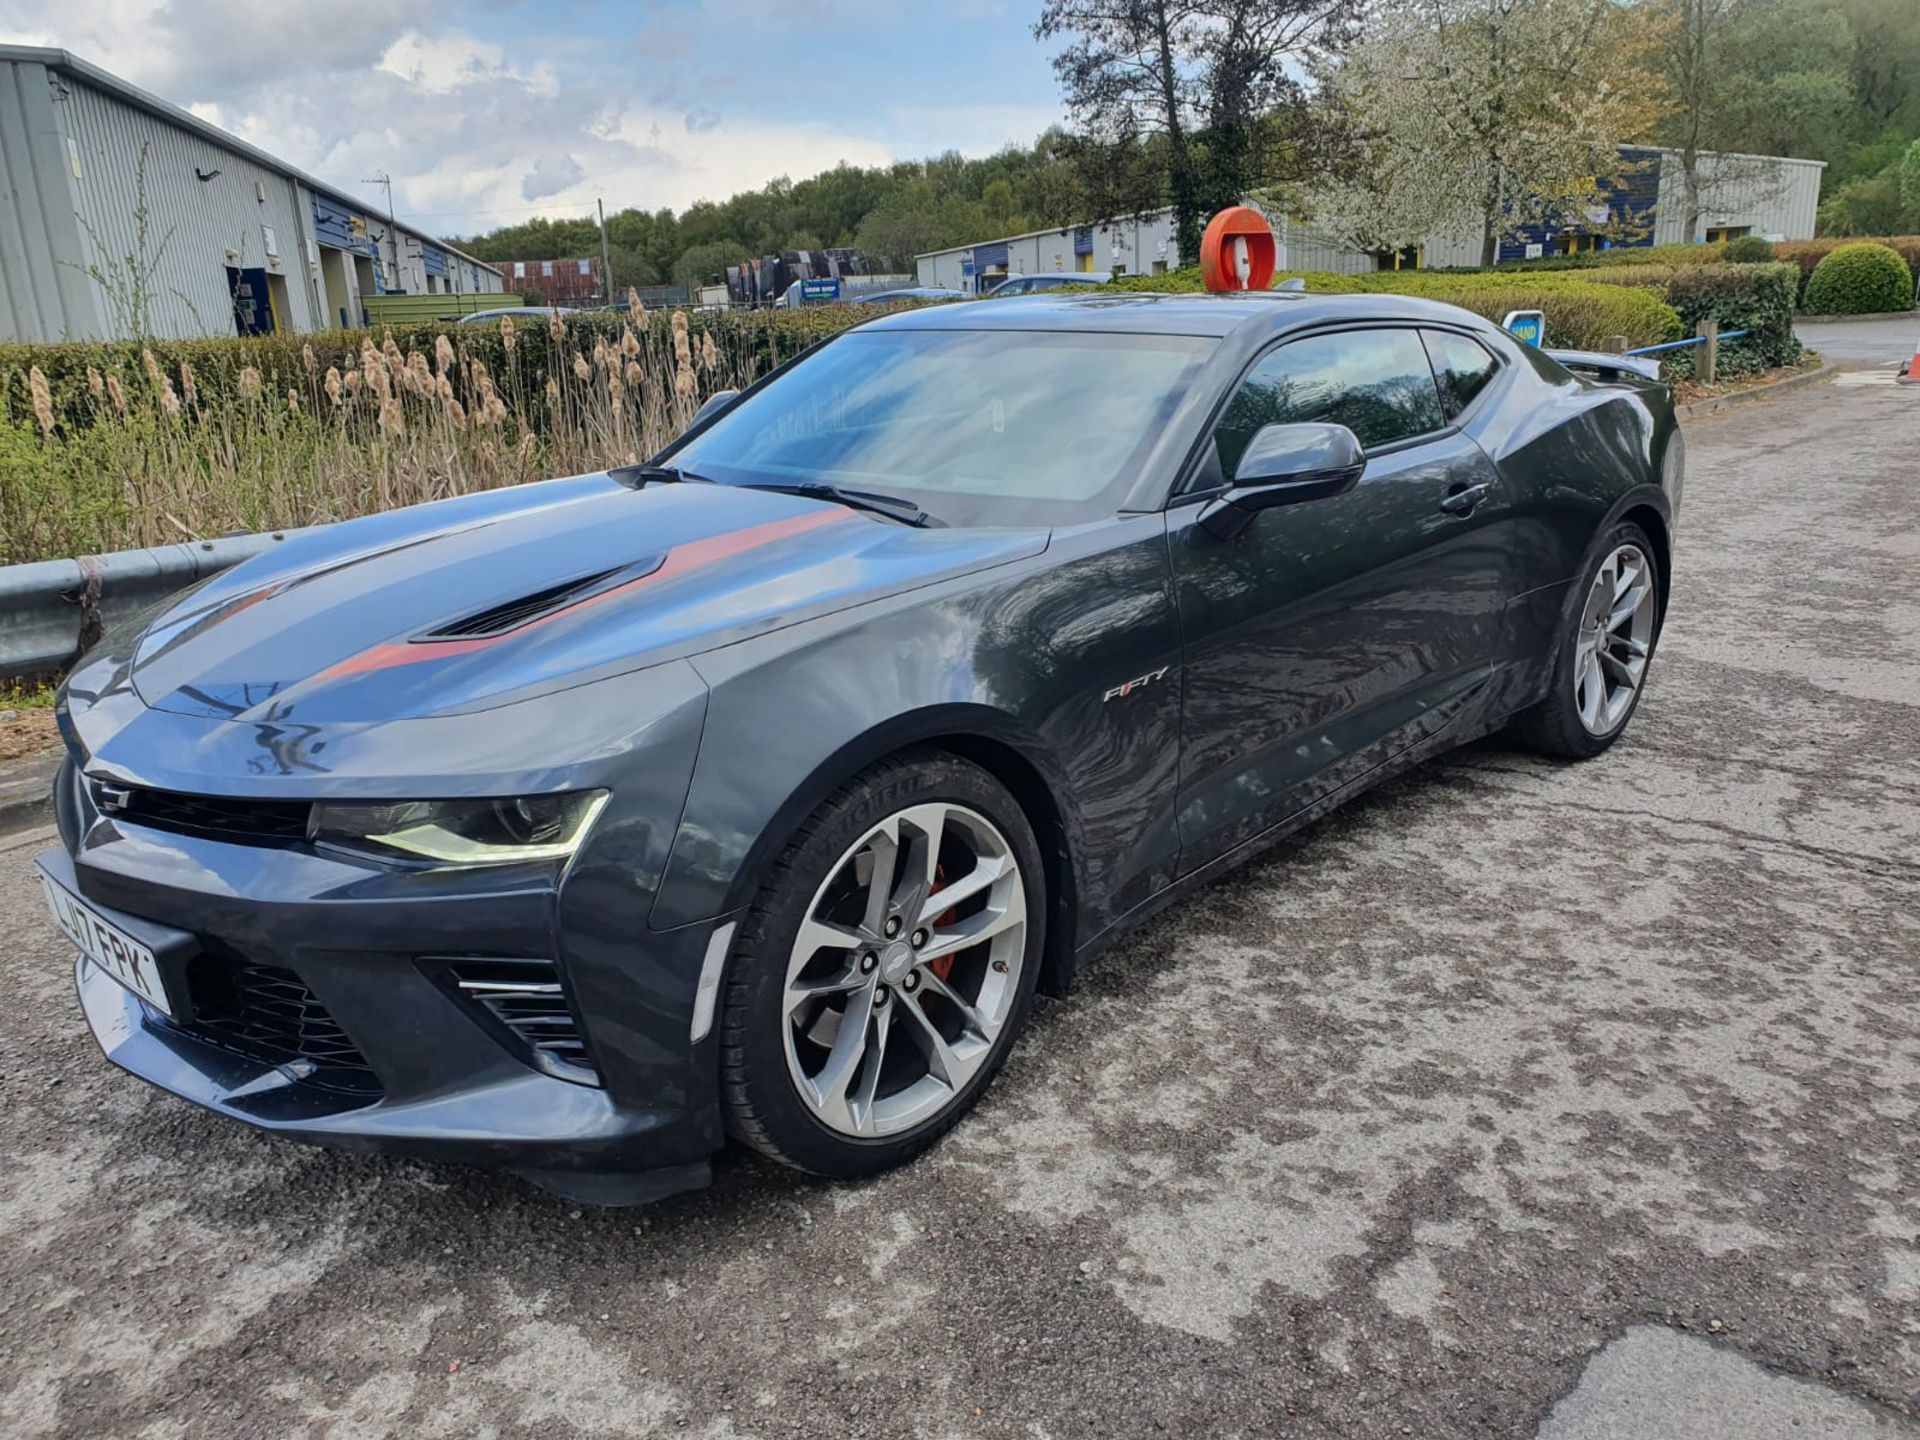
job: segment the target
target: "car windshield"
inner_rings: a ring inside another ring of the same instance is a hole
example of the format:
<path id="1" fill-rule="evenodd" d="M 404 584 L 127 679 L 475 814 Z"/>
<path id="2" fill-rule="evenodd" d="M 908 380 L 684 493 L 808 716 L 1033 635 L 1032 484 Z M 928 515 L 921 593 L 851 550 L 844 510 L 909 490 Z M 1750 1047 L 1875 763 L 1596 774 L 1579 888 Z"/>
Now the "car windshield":
<path id="1" fill-rule="evenodd" d="M 1188 336 L 985 330 L 882 330 L 851 333 L 834 340 L 736 405 L 700 434 L 660 457 L 664 462 L 729 485 L 784 484 L 810 480 L 908 498 L 948 525 L 1069 524 L 1112 514 L 1139 460 L 1170 419 L 1186 385 L 1216 341 Z"/>

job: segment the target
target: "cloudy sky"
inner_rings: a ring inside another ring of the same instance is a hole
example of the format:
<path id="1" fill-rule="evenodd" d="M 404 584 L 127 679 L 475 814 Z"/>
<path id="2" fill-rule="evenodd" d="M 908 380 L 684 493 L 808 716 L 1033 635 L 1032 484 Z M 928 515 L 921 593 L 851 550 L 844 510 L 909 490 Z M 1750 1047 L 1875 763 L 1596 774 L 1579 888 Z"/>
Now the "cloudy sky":
<path id="1" fill-rule="evenodd" d="M 1061 115 L 1045 52 L 1029 35 L 1039 0 L 963 0 L 855 5 L 843 0 L 596 3 L 592 0 L 456 0 L 430 8 L 378 0 L 0 0 L 0 41 L 63 47 L 344 188 L 364 194 L 363 177 L 390 171 L 399 215 L 439 234 L 468 234 L 538 214 L 585 215 L 598 195 L 608 207 L 682 208 L 788 175 L 796 180 L 842 161 L 864 165 L 957 149 L 974 156 L 1032 137 Z"/>

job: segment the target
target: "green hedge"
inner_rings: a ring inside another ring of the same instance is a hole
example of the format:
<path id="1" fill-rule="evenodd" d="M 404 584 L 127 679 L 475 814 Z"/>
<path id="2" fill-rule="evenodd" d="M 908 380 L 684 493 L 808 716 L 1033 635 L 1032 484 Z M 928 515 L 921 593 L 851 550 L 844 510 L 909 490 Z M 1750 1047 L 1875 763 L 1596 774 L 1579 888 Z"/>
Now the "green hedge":
<path id="1" fill-rule="evenodd" d="M 1787 263 L 1747 264 L 1726 262 L 1681 266 L 1649 264 L 1594 271 L 1583 277 L 1592 283 L 1642 289 L 1657 293 L 1679 315 L 1683 334 L 1692 335 L 1702 320 L 1714 319 L 1723 330 L 1745 329 L 1750 336 L 1721 346 L 1718 372 L 1722 374 L 1749 373 L 1798 362 L 1802 350 L 1791 328 L 1799 284 L 1798 268 Z M 1664 359 L 1674 375 L 1692 374 L 1692 353 L 1671 351 Z"/>
<path id="2" fill-rule="evenodd" d="M 1852 237 L 1825 236 L 1803 241 L 1777 242 L 1774 246 L 1774 259 L 1796 264 L 1801 272 L 1801 289 L 1802 295 L 1820 261 L 1835 250 L 1847 245 L 1859 243 L 1878 243 L 1896 252 L 1906 263 L 1915 284 L 1920 284 L 1920 236 Z"/>
<path id="3" fill-rule="evenodd" d="M 1812 314 L 1868 314 L 1912 308 L 1914 297 L 1913 273 L 1903 258 L 1890 247 L 1874 242 L 1858 242 L 1837 247 L 1819 261 L 1805 286 L 1803 305 Z"/>
<path id="4" fill-rule="evenodd" d="M 1576 255 L 1545 256 L 1535 259 L 1502 262 L 1494 268 L 1502 272 L 1602 271 L 1619 268 L 1655 265 L 1675 266 L 1715 262 L 1723 258 L 1724 243 L 1715 242 L 1708 244 L 1673 244 L 1654 246 L 1620 246 L 1609 250 L 1584 252 Z"/>
<path id="5" fill-rule="evenodd" d="M 1764 237 L 1749 234 L 1725 243 L 1721 258 L 1728 263 L 1768 263 L 1776 258 L 1772 243 Z"/>
<path id="6" fill-rule="evenodd" d="M 1585 276 L 1491 272 L 1456 273 L 1427 271 L 1400 271 L 1350 275 L 1316 272 L 1301 272 L 1309 291 L 1324 293 L 1398 293 L 1453 303 L 1497 322 L 1514 309 L 1539 309 L 1545 314 L 1549 344 L 1571 348 L 1604 348 L 1614 337 L 1624 335 L 1632 345 L 1654 344 L 1681 337 L 1682 319 L 1651 289 L 1619 285 L 1597 285 Z M 1202 288 L 1197 268 L 1148 277 L 1132 277 L 1113 282 L 1116 288 L 1166 292 L 1192 292 Z"/>
<path id="7" fill-rule="evenodd" d="M 1799 362 L 1803 351 L 1793 331 L 1798 268 L 1786 263 L 1700 265 L 1674 270 L 1665 287 L 1667 302 L 1677 311 L 1688 334 L 1695 333 L 1701 321 L 1716 320 L 1721 331 L 1746 330 L 1746 337 L 1720 344 L 1716 369 L 1719 377 L 1752 373 Z M 1694 351 L 1681 351 L 1668 360 L 1674 374 L 1692 374 Z"/>
<path id="8" fill-rule="evenodd" d="M 1660 263 L 1595 269 L 1583 273 L 1578 278 L 1589 283 L 1646 288 L 1663 290 L 1683 267 L 1668 263 Z"/>

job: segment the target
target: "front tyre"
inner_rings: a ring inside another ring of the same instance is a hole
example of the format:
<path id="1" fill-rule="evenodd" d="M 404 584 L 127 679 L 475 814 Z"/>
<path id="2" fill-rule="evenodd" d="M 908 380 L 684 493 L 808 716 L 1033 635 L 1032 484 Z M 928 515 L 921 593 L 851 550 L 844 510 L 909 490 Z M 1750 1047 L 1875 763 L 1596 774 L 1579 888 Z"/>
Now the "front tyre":
<path id="1" fill-rule="evenodd" d="M 1582 581 L 1580 604 L 1557 649 L 1551 689 L 1547 697 L 1515 719 L 1513 730 L 1528 745 L 1548 755 L 1578 759 L 1598 755 L 1620 738 L 1638 705 L 1658 633 L 1661 596 L 1655 549 L 1638 525 L 1622 522 L 1605 539 Z"/>
<path id="2" fill-rule="evenodd" d="M 832 1178 L 868 1175 L 899 1165 L 931 1145 L 971 1107 L 999 1069 L 1030 1008 L 1044 938 L 1045 888 L 1037 843 L 1018 802 L 988 772 L 946 752 L 918 749 L 881 763 L 837 790 L 798 831 L 743 920 L 730 969 L 721 1022 L 722 1089 L 731 1133 L 761 1153 L 802 1170 Z"/>

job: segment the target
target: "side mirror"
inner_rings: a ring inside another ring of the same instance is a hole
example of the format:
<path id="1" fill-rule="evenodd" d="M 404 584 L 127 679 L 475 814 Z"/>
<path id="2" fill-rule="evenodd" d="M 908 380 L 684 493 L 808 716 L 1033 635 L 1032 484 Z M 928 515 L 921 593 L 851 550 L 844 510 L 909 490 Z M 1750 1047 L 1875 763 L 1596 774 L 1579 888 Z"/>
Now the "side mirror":
<path id="1" fill-rule="evenodd" d="M 739 394 L 738 390 L 728 389 L 714 393 L 701 405 L 687 428 L 691 430 L 698 427 L 707 420 L 727 407 Z"/>
<path id="2" fill-rule="evenodd" d="M 1355 434 L 1343 425 L 1323 423 L 1273 424 L 1260 428 L 1241 456 L 1227 490 L 1207 503 L 1198 523 L 1221 539 L 1236 536 L 1259 510 L 1339 495 L 1351 489 L 1365 471 L 1365 455 Z"/>

